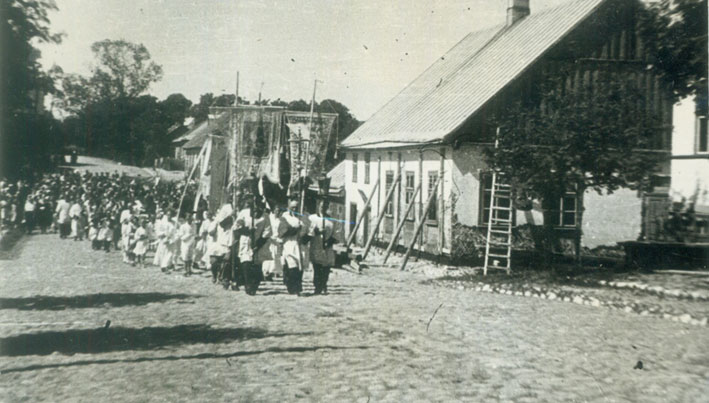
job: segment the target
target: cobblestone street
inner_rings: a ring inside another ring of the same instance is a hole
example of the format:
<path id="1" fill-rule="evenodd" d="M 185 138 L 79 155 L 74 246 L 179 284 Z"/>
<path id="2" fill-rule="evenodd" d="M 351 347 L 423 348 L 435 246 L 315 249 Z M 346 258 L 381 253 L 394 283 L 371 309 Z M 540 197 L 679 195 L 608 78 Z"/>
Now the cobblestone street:
<path id="1" fill-rule="evenodd" d="M 709 328 L 570 303 L 454 289 L 422 283 L 423 275 L 384 268 L 366 269 L 362 275 L 342 270 L 332 272 L 328 296 L 311 296 L 310 274 L 306 273 L 306 297 L 289 296 L 280 282 L 264 283 L 256 297 L 218 288 L 203 274 L 187 278 L 177 274 L 163 274 L 155 267 L 138 268 L 122 264 L 119 253 L 93 252 L 87 242 L 62 241 L 55 235 L 37 235 L 21 240 L 14 260 L 0 261 L 0 393 L 4 401 L 363 401 L 576 401 L 621 402 L 705 401 L 709 391 Z M 642 360 L 643 369 L 633 369 Z"/>

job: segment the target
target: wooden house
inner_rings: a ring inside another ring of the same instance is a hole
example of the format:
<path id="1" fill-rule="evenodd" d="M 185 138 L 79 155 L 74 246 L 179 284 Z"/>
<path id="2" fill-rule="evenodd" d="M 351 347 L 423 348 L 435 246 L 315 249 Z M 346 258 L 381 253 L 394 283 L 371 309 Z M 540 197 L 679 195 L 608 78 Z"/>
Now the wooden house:
<path id="1" fill-rule="evenodd" d="M 634 0 L 570 0 L 556 7 L 533 13 L 528 0 L 510 0 L 506 20 L 499 25 L 469 34 L 385 105 L 340 145 L 345 152 L 346 221 L 351 223 L 346 232 L 354 231 L 356 218 L 363 216 L 354 239 L 362 245 L 374 229 L 375 218 L 384 213 L 382 223 L 376 230 L 379 241 L 388 241 L 412 200 L 415 205 L 403 225 L 403 232 L 396 243 L 407 247 L 413 236 L 415 226 L 422 218 L 425 203 L 433 192 L 432 207 L 425 218 L 422 233 L 415 246 L 419 251 L 433 255 L 449 255 L 455 250 L 462 231 L 487 226 L 490 203 L 490 171 L 483 156 L 483 147 L 489 147 L 496 129 L 486 124 L 486 117 L 504 109 L 517 99 L 533 96 L 531 83 L 562 70 L 569 72 L 567 86 L 593 85 L 608 74 L 618 74 L 634 79 L 643 90 L 647 113 L 661 119 L 663 130 L 659 130 L 652 151 L 669 155 L 671 144 L 671 100 L 651 65 L 639 35 L 636 14 L 641 4 Z M 623 188 L 610 195 L 600 195 L 588 190 L 580 201 L 571 193 L 554 204 L 555 225 L 561 235 L 575 231 L 575 215 L 583 207 L 583 247 L 593 247 L 642 237 L 644 227 L 653 220 L 653 206 L 666 203 L 670 172 L 668 158 L 653 178 L 655 188 L 649 194 Z M 542 225 L 542 207 L 536 203 L 531 211 L 513 211 L 514 226 Z M 383 203 L 392 185 L 395 189 L 389 203 Z M 361 214 L 371 196 L 367 213 Z"/>

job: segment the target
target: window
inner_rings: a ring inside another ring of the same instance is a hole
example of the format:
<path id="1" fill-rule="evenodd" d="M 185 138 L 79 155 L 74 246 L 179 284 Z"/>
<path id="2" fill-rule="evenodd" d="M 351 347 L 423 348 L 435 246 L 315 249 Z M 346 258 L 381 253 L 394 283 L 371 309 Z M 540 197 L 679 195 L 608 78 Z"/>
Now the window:
<path id="1" fill-rule="evenodd" d="M 480 225 L 488 225 L 490 214 L 492 191 L 492 173 L 489 172 L 481 174 L 480 203 L 479 221 Z M 497 210 L 495 217 L 500 220 L 509 220 L 512 214 L 513 226 L 514 224 L 515 216 L 513 215 L 511 210 Z M 507 197 L 499 197 L 497 200 L 497 206 L 499 207 L 508 209 L 512 207 L 511 199 Z"/>
<path id="2" fill-rule="evenodd" d="M 554 221 L 554 226 L 566 228 L 572 228 L 576 226 L 576 218 L 578 211 L 578 201 L 575 192 L 568 192 L 567 194 L 558 200 L 549 201 L 544 203 L 544 208 L 551 211 L 553 213 Z"/>
<path id="3" fill-rule="evenodd" d="M 352 157 L 352 182 L 357 184 L 358 180 L 358 154 L 353 152 Z"/>
<path id="4" fill-rule="evenodd" d="M 437 198 L 438 188 L 437 183 L 438 175 L 438 171 L 428 171 L 428 191 L 427 196 L 433 195 L 430 207 L 426 218 L 430 221 L 437 221 L 438 217 L 438 207 Z"/>
<path id="5" fill-rule="evenodd" d="M 404 199 L 406 204 L 405 208 L 408 208 L 409 204 L 413 202 L 414 198 L 415 186 L 415 172 L 411 171 L 407 171 L 406 174 L 405 191 L 405 195 Z M 409 220 L 414 220 L 414 209 L 412 208 L 407 218 Z"/>
<path id="6" fill-rule="evenodd" d="M 394 171 L 388 170 L 385 175 L 385 195 L 388 195 L 389 191 L 393 185 L 394 177 Z M 389 216 L 393 216 L 393 203 L 391 199 L 390 199 L 385 207 L 385 215 Z"/>
<path id="7" fill-rule="evenodd" d="M 369 152 L 365 152 L 364 157 L 365 168 L 364 169 L 364 183 L 369 185 L 370 181 L 370 154 Z"/>
<path id="8" fill-rule="evenodd" d="M 709 152 L 709 128 L 708 121 L 706 116 L 701 116 L 697 118 L 697 153 L 705 153 Z"/>

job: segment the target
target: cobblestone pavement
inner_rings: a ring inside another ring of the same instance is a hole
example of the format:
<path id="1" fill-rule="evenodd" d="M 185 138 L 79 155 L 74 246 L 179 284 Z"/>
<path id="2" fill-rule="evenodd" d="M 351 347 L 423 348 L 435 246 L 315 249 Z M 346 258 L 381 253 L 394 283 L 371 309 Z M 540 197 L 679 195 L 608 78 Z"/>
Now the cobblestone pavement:
<path id="1" fill-rule="evenodd" d="M 186 278 L 176 274 L 163 274 L 153 267 L 140 269 L 122 264 L 118 253 L 92 252 L 86 242 L 60 241 L 56 235 L 35 235 L 25 242 L 14 260 L 0 261 L 0 395 L 6 401 L 363 401 L 599 401 L 641 401 L 645 402 L 704 401 L 709 391 L 709 328 L 574 304 L 424 285 L 421 275 L 388 268 L 370 268 L 361 275 L 337 269 L 331 277 L 330 296 L 289 297 L 280 283 L 266 283 L 255 297 L 216 288 L 205 275 Z M 640 360 L 644 368 L 633 369 Z"/>

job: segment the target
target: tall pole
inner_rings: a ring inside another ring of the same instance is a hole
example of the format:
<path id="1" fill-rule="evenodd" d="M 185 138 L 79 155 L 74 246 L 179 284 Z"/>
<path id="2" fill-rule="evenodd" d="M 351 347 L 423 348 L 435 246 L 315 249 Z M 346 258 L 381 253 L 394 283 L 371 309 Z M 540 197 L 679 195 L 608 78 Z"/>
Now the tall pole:
<path id="1" fill-rule="evenodd" d="M 310 114 L 310 121 L 309 136 L 308 147 L 305 147 L 305 159 L 304 170 L 302 179 L 300 207 L 300 214 L 303 214 L 304 210 L 304 200 L 306 188 L 306 181 L 308 173 L 309 158 L 309 144 L 312 139 L 313 127 L 313 123 L 314 107 L 317 85 L 318 80 L 316 78 L 314 81 L 313 97 L 312 95 Z M 302 141 L 302 137 L 300 140 Z"/>
<path id="2" fill-rule="evenodd" d="M 236 86 L 235 97 L 235 101 L 234 105 L 237 106 L 239 105 L 239 71 L 237 71 L 236 78 Z"/>

